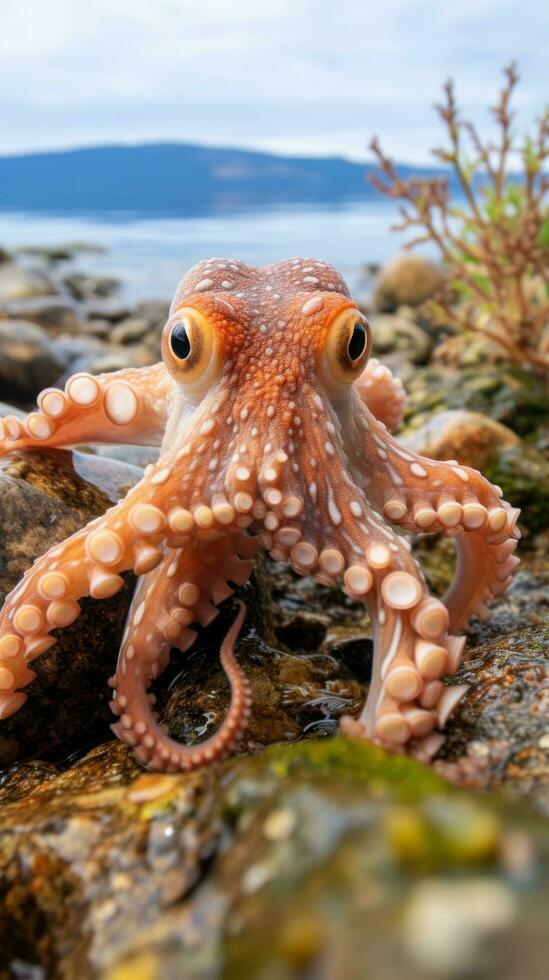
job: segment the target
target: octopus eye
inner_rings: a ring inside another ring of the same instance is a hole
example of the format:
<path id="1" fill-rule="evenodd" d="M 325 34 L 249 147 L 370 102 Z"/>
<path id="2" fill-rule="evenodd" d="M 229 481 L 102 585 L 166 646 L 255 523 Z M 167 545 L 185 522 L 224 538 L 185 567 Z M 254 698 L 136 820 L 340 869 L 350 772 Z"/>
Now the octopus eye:
<path id="1" fill-rule="evenodd" d="M 189 306 L 177 310 L 168 321 L 162 334 L 162 353 L 166 368 L 179 384 L 183 387 L 190 398 L 200 398 L 216 377 L 220 365 L 217 340 L 213 324 L 208 317 L 193 307 Z"/>
<path id="2" fill-rule="evenodd" d="M 335 398 L 339 397 L 356 379 L 364 368 L 370 352 L 371 342 L 370 328 L 366 319 L 354 305 L 350 304 L 337 313 L 328 325 L 320 354 L 320 375 L 329 393 Z"/>
<path id="3" fill-rule="evenodd" d="M 356 361 L 363 353 L 365 349 L 367 341 L 367 334 L 365 326 L 361 321 L 357 321 L 354 325 L 352 333 L 348 343 L 347 352 L 351 361 Z"/>
<path id="4" fill-rule="evenodd" d="M 186 360 L 191 351 L 191 345 L 187 330 L 187 326 L 185 322 L 181 321 L 174 326 L 170 335 L 170 347 L 175 357 L 180 360 Z"/>

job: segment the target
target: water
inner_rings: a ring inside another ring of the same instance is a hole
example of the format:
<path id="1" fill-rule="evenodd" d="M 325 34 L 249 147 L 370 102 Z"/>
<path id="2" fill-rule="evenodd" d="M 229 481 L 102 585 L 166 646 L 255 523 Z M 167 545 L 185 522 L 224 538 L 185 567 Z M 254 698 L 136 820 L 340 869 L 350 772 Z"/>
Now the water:
<path id="1" fill-rule="evenodd" d="M 402 247 L 403 238 L 389 229 L 398 217 L 396 204 L 382 200 L 353 202 L 337 207 L 295 207 L 189 217 L 154 217 L 139 215 L 56 216 L 21 213 L 0 213 L 0 244 L 8 249 L 24 245 L 59 245 L 77 241 L 106 247 L 106 254 L 83 253 L 77 256 L 73 267 L 90 273 L 111 275 L 123 280 L 122 297 L 132 303 L 147 298 L 169 298 L 184 271 L 199 260 L 213 255 L 235 257 L 258 266 L 294 256 L 313 256 L 333 263 L 344 276 L 355 293 L 360 291 L 366 264 L 383 262 Z"/>

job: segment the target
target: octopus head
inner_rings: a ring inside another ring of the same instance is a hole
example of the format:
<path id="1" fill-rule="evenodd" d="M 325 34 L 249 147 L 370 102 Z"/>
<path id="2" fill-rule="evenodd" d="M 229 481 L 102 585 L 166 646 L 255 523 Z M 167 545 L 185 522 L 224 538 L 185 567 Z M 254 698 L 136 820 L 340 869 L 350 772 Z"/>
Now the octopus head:
<path id="1" fill-rule="evenodd" d="M 320 550 L 327 551 L 320 565 L 329 579 L 341 572 L 342 562 L 331 546 L 341 524 L 358 518 L 361 508 L 349 473 L 342 430 L 337 413 L 366 364 L 372 344 L 368 321 L 350 298 L 344 282 L 332 267 L 314 260 L 292 260 L 259 270 L 232 260 L 213 260 L 192 269 L 179 286 L 161 339 L 164 363 L 177 385 L 166 439 L 186 460 L 181 472 L 188 506 L 195 514 L 211 510 L 216 522 L 254 524 L 274 557 L 286 560 L 291 552 L 294 565 L 304 572 L 316 565 Z"/>

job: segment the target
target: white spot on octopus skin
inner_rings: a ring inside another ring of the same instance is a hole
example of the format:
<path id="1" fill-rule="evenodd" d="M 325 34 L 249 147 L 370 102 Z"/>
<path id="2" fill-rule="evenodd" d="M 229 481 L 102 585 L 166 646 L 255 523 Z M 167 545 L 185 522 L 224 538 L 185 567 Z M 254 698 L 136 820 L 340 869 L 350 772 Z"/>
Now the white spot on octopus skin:
<path id="1" fill-rule="evenodd" d="M 170 470 L 167 466 L 154 474 L 151 478 L 151 483 L 157 485 L 163 483 L 169 478 Z"/>
<path id="2" fill-rule="evenodd" d="M 427 477 L 427 470 L 417 462 L 413 462 L 410 466 L 411 473 L 418 477 L 423 478 Z"/>
<path id="3" fill-rule="evenodd" d="M 394 630 L 388 650 L 381 667 L 380 674 L 383 680 L 387 673 L 388 668 L 393 659 L 396 654 L 402 630 L 402 620 L 400 615 L 397 615 L 396 618 Z M 378 708 L 383 698 L 383 690 L 380 695 L 380 700 L 378 703 Z"/>
<path id="4" fill-rule="evenodd" d="M 342 519 L 341 514 L 334 501 L 330 495 L 328 503 L 328 510 L 330 518 L 333 524 L 337 526 L 341 523 Z"/>
<path id="5" fill-rule="evenodd" d="M 204 291 L 213 287 L 214 283 L 213 279 L 204 278 L 197 283 L 195 287 L 195 291 Z"/>

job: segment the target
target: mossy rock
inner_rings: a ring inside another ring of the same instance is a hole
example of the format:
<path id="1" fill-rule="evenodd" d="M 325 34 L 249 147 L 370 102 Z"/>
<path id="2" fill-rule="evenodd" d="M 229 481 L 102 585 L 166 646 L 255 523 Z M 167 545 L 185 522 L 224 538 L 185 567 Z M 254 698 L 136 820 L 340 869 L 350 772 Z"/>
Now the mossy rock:
<path id="1" fill-rule="evenodd" d="M 513 506 L 521 508 L 520 522 L 532 532 L 536 533 L 549 527 L 549 461 L 534 448 L 524 444 L 521 446 L 508 448 L 495 457 L 486 468 L 485 474 L 488 479 L 502 488 L 506 500 L 512 501 Z"/>
<path id="2" fill-rule="evenodd" d="M 532 439 L 546 428 L 549 415 L 549 382 L 535 374 L 504 366 L 488 365 L 456 371 L 433 365 L 415 371 L 412 377 L 407 379 L 408 400 L 405 417 L 406 423 L 415 428 L 427 421 L 432 413 L 449 409 L 466 409 L 481 412 L 506 425 L 519 435 Z"/>
<path id="3" fill-rule="evenodd" d="M 101 978 L 107 980 L 174 977 L 297 978 L 328 974 L 353 978 L 374 975 L 408 978 L 454 976 L 470 971 L 510 980 L 521 957 L 528 956 L 529 976 L 538 979 L 547 940 L 543 907 L 548 895 L 549 844 L 543 822 L 522 808 L 464 794 L 407 756 L 392 756 L 369 744 L 337 738 L 274 747 L 251 759 L 232 759 L 209 770 L 178 776 L 140 774 L 125 747 L 115 742 L 97 749 L 66 772 L 37 771 L 9 777 L 0 796 L 3 833 L 0 843 L 1 970 L 42 970 L 46 976 Z M 448 920 L 441 935 L 437 912 L 441 904 Z"/>

